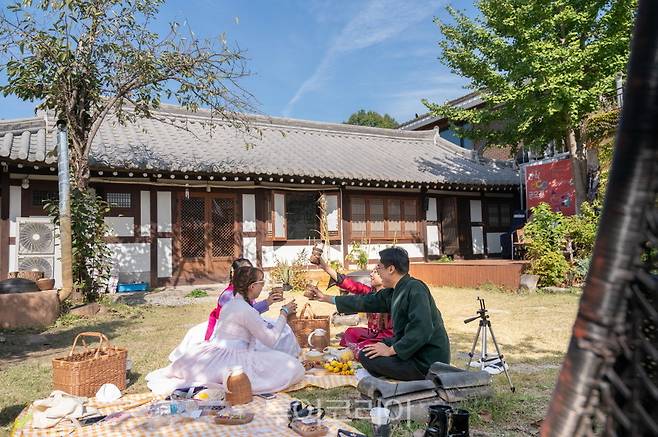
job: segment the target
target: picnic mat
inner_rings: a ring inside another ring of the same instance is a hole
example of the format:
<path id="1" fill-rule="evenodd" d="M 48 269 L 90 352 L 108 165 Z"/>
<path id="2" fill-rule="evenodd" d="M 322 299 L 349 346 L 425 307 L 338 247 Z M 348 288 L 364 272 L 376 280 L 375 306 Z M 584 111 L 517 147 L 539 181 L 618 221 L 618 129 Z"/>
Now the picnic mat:
<path id="1" fill-rule="evenodd" d="M 12 435 L 19 437 L 56 437 L 65 436 L 88 437 L 153 436 L 171 437 L 176 436 L 244 437 L 257 435 L 261 437 L 291 437 L 299 435 L 288 428 L 287 411 L 293 398 L 285 393 L 278 393 L 276 398 L 267 401 L 256 396 L 251 403 L 235 408 L 256 413 L 253 421 L 244 425 L 219 425 L 205 421 L 203 417 L 195 420 L 178 417 L 139 417 L 139 413 L 148 407 L 144 404 L 158 398 L 148 392 L 147 394 L 131 394 L 123 396 L 119 401 L 109 404 L 98 404 L 92 398 L 88 404 L 98 408 L 102 414 L 128 410 L 137 415 L 117 424 L 103 423 L 83 427 L 79 429 L 66 425 L 44 430 L 33 429 L 28 427 L 31 414 L 31 406 L 25 409 L 16 420 Z M 358 431 L 348 425 L 335 419 L 325 418 L 323 422 L 329 429 L 327 436 L 336 436 L 338 429 Z"/>
<path id="2" fill-rule="evenodd" d="M 353 375 L 340 375 L 331 373 L 324 369 L 311 369 L 305 373 L 304 379 L 285 390 L 286 392 L 290 392 L 299 390 L 309 386 L 313 386 L 325 389 L 329 389 L 344 386 L 348 386 L 357 387 L 357 377 Z"/>

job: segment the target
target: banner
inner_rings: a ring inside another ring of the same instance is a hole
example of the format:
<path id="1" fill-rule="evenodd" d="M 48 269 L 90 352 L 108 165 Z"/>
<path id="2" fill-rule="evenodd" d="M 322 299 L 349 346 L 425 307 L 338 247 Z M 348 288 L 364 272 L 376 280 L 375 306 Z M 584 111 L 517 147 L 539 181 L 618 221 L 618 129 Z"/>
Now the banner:
<path id="1" fill-rule="evenodd" d="M 543 202 L 549 204 L 554 212 L 560 211 L 565 215 L 575 215 L 575 186 L 573 178 L 572 163 L 571 159 L 562 159 L 562 160 L 546 163 L 525 166 L 526 201 L 527 209 L 529 210 Z"/>

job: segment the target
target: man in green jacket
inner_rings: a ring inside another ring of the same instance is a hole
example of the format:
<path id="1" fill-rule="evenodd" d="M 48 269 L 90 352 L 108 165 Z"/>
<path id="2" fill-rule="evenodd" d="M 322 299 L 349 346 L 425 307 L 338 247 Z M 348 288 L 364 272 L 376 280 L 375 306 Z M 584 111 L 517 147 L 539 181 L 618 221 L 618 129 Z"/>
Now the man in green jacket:
<path id="1" fill-rule="evenodd" d="M 424 379 L 431 364 L 437 361 L 449 364 L 450 358 L 449 341 L 441 315 L 427 287 L 423 282 L 409 276 L 409 256 L 403 248 L 395 247 L 379 251 L 380 261 L 376 267 L 385 288 L 378 292 L 365 295 L 331 296 L 325 295 L 316 288 L 315 299 L 335 304 L 339 313 L 390 313 L 392 317 L 394 336 L 379 343 L 365 346 L 359 354 L 359 360 L 365 369 L 374 376 L 384 376 L 399 380 L 411 380 Z"/>

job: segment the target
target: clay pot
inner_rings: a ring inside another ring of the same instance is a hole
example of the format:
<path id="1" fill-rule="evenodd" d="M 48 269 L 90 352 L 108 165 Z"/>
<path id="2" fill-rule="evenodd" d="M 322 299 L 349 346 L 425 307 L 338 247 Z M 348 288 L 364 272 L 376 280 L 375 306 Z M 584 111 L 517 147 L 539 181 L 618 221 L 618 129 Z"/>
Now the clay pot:
<path id="1" fill-rule="evenodd" d="M 249 378 L 243 370 L 241 366 L 237 366 L 232 368 L 229 375 L 225 381 L 224 388 L 226 392 L 225 396 L 225 400 L 231 404 L 229 405 L 239 405 L 248 403 L 252 401 L 253 397 L 251 385 Z"/>
<path id="2" fill-rule="evenodd" d="M 54 289 L 55 281 L 53 278 L 44 278 L 36 280 L 36 283 L 38 287 L 41 291 L 50 290 Z"/>

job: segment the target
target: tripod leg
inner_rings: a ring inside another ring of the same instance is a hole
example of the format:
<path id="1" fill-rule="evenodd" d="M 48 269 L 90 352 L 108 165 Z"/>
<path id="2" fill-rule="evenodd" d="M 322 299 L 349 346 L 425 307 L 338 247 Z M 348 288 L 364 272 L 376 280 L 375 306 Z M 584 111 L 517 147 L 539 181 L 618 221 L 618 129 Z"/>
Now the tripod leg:
<path id="1" fill-rule="evenodd" d="M 487 326 L 491 335 L 492 340 L 495 346 L 498 356 L 502 363 L 504 372 L 508 381 L 509 387 L 510 385 L 510 389 L 514 394 L 515 390 L 515 387 L 512 382 L 510 376 L 506 367 L 505 366 L 505 362 L 504 357 L 500 350 L 491 326 L 490 320 L 487 324 Z"/>
<path id="2" fill-rule="evenodd" d="M 475 336 L 471 350 L 469 354 L 469 360 L 467 365 L 467 369 L 469 369 L 472 361 L 477 343 L 480 335 L 481 328 L 479 325 Z"/>

